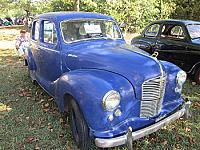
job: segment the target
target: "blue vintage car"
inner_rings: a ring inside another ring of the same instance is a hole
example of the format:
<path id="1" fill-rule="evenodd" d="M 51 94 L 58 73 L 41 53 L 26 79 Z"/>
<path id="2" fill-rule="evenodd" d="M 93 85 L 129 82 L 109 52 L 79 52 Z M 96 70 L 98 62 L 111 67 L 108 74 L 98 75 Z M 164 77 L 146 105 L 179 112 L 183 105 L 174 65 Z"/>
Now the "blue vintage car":
<path id="1" fill-rule="evenodd" d="M 126 44 L 121 32 L 116 22 L 112 17 L 96 13 L 72 12 L 56 12 L 52 13 L 48 13 L 37 16 L 33 22 L 31 34 L 31 46 L 28 50 L 28 67 L 31 79 L 37 81 L 42 88 L 54 98 L 61 112 L 69 111 L 71 128 L 73 137 L 79 148 L 84 150 L 89 148 L 91 139 L 95 141 L 96 146 L 101 147 L 112 147 L 125 144 L 131 146 L 132 141 L 154 132 L 184 115 L 188 117 L 188 109 L 189 103 L 184 101 L 181 97 L 181 93 L 183 85 L 186 80 L 186 73 L 173 64 L 165 61 L 159 61 L 153 54 L 152 56 L 138 48 Z"/>

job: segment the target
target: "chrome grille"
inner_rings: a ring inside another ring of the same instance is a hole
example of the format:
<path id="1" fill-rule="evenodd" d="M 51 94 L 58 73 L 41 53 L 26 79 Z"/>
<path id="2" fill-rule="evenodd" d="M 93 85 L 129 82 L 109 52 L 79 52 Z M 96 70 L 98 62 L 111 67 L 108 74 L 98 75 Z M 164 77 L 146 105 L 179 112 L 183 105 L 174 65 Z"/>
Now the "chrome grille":
<path id="1" fill-rule="evenodd" d="M 161 109 L 162 101 L 164 96 L 166 81 L 166 77 L 165 75 L 150 79 L 146 81 L 142 84 L 142 96 L 140 112 L 140 116 L 141 118 L 152 117 L 159 113 L 160 109 Z"/>

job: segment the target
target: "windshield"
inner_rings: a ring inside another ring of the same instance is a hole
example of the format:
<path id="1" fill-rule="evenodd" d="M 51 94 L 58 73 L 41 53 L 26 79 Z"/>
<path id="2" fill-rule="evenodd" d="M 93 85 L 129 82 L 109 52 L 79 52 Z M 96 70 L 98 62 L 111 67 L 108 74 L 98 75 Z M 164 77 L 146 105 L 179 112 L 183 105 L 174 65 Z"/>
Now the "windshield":
<path id="1" fill-rule="evenodd" d="M 105 38 L 108 39 L 118 39 L 122 37 L 118 27 L 117 26 L 115 22 L 106 20 L 88 19 L 86 20 L 72 20 L 68 21 L 68 20 L 61 22 L 61 28 L 63 37 L 65 42 L 71 42 L 79 40 L 99 39 Z"/>
<path id="2" fill-rule="evenodd" d="M 191 38 L 193 39 L 198 38 L 200 38 L 200 24 L 195 24 L 191 25 L 187 25 L 187 28 Z"/>

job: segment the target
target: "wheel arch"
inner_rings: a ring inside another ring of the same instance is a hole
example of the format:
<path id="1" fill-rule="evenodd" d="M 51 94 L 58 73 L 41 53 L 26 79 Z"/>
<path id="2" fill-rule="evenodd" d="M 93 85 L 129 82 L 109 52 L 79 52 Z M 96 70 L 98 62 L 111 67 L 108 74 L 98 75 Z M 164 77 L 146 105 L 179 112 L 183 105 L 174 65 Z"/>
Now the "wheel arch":
<path id="1" fill-rule="evenodd" d="M 191 72 L 192 75 L 193 73 L 193 76 L 200 67 L 200 62 L 198 62 L 192 67 Z"/>
<path id="2" fill-rule="evenodd" d="M 70 106 L 70 101 L 75 99 L 72 95 L 66 92 L 65 94 L 64 92 L 63 100 L 64 112 L 69 112 L 69 109 L 71 105 Z"/>

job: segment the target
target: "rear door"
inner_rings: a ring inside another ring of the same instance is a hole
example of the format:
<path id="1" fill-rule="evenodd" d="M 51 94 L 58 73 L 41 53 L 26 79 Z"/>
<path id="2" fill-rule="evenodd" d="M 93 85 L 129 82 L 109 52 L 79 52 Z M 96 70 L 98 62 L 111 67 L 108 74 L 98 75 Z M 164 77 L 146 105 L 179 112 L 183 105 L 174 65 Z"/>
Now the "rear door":
<path id="1" fill-rule="evenodd" d="M 60 51 L 58 42 L 57 37 L 57 32 L 55 26 L 55 25 L 52 21 L 46 20 L 41 20 L 41 27 L 40 34 L 41 32 L 40 41 L 39 47 L 38 47 L 41 60 L 40 61 L 40 74 L 42 78 L 48 82 L 51 82 L 55 80 L 60 76 L 62 72 L 61 68 L 61 64 Z"/>
<path id="2" fill-rule="evenodd" d="M 186 34 L 185 29 L 182 25 L 170 24 L 163 24 L 161 28 L 161 32 L 157 41 L 154 48 L 154 51 L 158 51 L 159 53 L 158 58 L 160 59 L 169 61 L 177 65 L 182 68 L 184 68 L 184 65 L 186 61 L 186 58 L 188 43 Z"/>
<path id="3" fill-rule="evenodd" d="M 37 67 L 36 74 L 37 81 L 42 85 L 42 87 L 46 89 L 49 93 L 53 95 L 53 89 L 51 89 L 51 86 L 52 82 L 56 80 L 62 73 L 61 60 L 60 53 L 60 49 L 57 38 L 57 33 L 54 22 L 53 21 L 47 20 L 42 20 L 42 19 L 39 21 L 35 21 L 33 24 L 33 29 L 34 29 L 32 38 L 33 44 L 33 53 L 35 61 Z"/>

